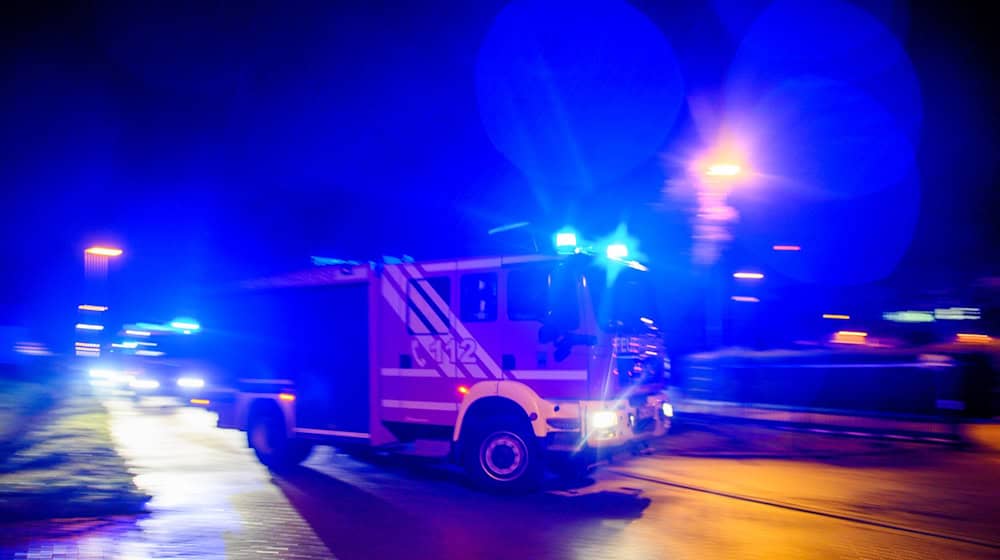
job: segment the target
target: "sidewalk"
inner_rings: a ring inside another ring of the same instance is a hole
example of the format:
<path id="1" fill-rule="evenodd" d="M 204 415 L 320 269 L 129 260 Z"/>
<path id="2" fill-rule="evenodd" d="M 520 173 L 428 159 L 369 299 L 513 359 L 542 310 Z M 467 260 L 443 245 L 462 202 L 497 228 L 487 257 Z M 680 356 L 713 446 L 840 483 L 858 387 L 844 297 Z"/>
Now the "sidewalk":
<path id="1" fill-rule="evenodd" d="M 108 401 L 111 431 L 118 450 L 135 476 L 137 487 L 152 496 L 145 515 L 90 519 L 60 520 L 0 525 L 0 559 L 15 558 L 127 559 L 158 558 L 236 559 L 269 558 L 332 558 L 331 554 L 293 507 L 245 445 L 243 433 L 214 428 L 214 417 L 204 410 L 147 404 L 138 407 L 124 401 Z"/>

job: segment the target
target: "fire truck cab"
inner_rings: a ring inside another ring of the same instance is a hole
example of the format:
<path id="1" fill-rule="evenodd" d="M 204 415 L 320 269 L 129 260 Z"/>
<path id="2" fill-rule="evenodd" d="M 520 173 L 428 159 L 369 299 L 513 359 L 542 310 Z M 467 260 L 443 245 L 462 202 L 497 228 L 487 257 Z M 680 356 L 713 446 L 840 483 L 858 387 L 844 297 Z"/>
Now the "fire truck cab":
<path id="1" fill-rule="evenodd" d="M 341 263 L 242 284 L 241 290 L 269 309 L 253 312 L 252 324 L 271 324 L 273 332 L 235 335 L 229 346 L 244 358 L 237 391 L 211 401 L 221 426 L 243 430 L 260 460 L 272 469 L 302 462 L 316 443 L 449 457 L 463 466 L 474 481 L 492 488 L 523 489 L 537 486 L 547 465 L 575 470 L 593 465 L 601 454 L 637 445 L 667 432 L 673 412 L 664 389 L 670 366 L 655 320 L 647 313 L 649 290 L 644 265 L 619 258 L 580 253 L 499 257 L 429 262 Z"/>

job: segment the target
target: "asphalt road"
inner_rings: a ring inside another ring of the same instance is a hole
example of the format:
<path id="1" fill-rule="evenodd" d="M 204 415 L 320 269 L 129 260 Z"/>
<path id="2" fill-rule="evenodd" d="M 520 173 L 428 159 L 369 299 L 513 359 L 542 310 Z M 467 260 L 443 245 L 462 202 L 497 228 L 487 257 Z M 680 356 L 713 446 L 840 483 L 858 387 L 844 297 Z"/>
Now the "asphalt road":
<path id="1" fill-rule="evenodd" d="M 599 470 L 591 480 L 568 488 L 553 480 L 543 493 L 524 496 L 492 496 L 467 487 L 456 470 L 434 461 L 376 456 L 359 460 L 323 446 L 300 468 L 275 478 L 256 463 L 238 432 L 215 429 L 211 414 L 203 410 L 118 401 L 110 403 L 113 433 L 123 454 L 137 474 L 137 485 L 154 495 L 148 516 L 107 520 L 74 530 L 72 521 L 17 527 L 24 537 L 0 551 L 11 557 L 122 558 L 272 558 L 407 559 L 676 558 L 895 558 L 1000 558 L 1000 514 L 996 488 L 1000 464 L 996 453 L 911 444 L 893 444 L 722 426 L 696 426 L 668 440 L 650 456 L 626 457 Z"/>

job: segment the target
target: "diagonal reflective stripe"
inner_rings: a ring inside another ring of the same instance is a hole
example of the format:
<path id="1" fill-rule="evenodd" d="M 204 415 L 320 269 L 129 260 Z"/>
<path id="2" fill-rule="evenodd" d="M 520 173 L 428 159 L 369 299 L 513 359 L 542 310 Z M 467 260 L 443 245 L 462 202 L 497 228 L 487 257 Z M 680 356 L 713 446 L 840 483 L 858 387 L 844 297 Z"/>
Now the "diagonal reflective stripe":
<path id="1" fill-rule="evenodd" d="M 501 368 L 470 333 L 452 312 L 450 308 L 438 295 L 434 290 L 430 290 L 431 303 L 444 311 L 457 335 L 462 338 L 468 338 L 476 341 L 476 356 L 486 368 L 492 377 L 501 378 Z M 419 270 L 411 264 L 404 264 L 405 270 L 411 278 L 423 278 Z"/>
<path id="2" fill-rule="evenodd" d="M 410 286 L 407 281 L 397 267 L 388 265 L 385 269 L 407 295 L 410 302 L 415 305 L 420 312 L 430 323 L 433 333 L 440 334 L 445 334 L 449 332 L 448 328 L 441 320 L 439 314 L 435 312 L 416 288 L 415 286 Z M 435 292 L 432 287 L 427 292 Z M 410 313 L 411 319 L 411 328 L 413 313 Z"/>
<path id="3" fill-rule="evenodd" d="M 395 313 L 403 324 L 406 324 L 406 316 L 405 305 L 402 298 L 397 289 L 388 277 L 384 276 L 382 279 L 382 293 L 391 308 Z M 432 355 L 430 351 L 428 337 L 424 336 L 413 337 L 428 355 Z M 442 377 L 449 377 L 439 364 L 435 364 L 436 369 Z"/>
<path id="4" fill-rule="evenodd" d="M 464 366 L 471 377 L 476 378 L 485 378 L 488 376 L 483 371 L 478 364 L 472 363 L 463 363 L 462 365 Z"/>

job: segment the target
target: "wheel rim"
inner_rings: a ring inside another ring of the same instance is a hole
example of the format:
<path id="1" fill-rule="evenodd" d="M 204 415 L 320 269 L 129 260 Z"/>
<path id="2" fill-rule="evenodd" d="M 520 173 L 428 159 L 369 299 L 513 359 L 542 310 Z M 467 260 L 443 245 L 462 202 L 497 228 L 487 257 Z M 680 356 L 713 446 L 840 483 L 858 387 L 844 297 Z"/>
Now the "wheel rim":
<path id="1" fill-rule="evenodd" d="M 480 448 L 479 456 L 481 468 L 490 478 L 500 481 L 508 481 L 516 479 L 524 472 L 528 462 L 528 449 L 523 439 L 517 433 L 505 432 L 496 432 L 485 438 Z"/>

